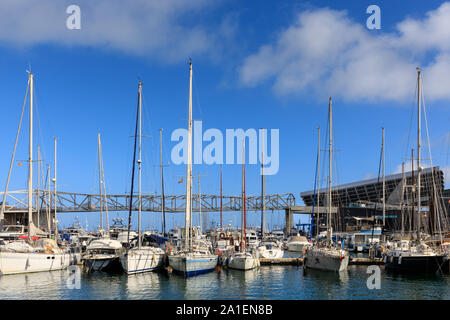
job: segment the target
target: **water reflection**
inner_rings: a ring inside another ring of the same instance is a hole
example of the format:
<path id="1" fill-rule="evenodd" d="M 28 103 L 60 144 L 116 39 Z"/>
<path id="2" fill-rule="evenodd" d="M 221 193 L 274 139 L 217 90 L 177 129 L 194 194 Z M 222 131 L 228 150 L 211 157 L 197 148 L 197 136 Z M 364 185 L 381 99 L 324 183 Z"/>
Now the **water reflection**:
<path id="1" fill-rule="evenodd" d="M 44 272 L 24 274 L 8 275 L 0 277 L 0 296 L 6 299 L 59 299 L 61 294 L 59 289 L 60 287 L 59 283 L 66 280 L 68 274 L 64 271 L 53 271 L 51 272 Z"/>
<path id="2" fill-rule="evenodd" d="M 214 300 L 220 299 L 326 299 L 450 299 L 450 276 L 424 276 L 387 274 L 381 267 L 381 290 L 372 290 L 367 287 L 368 274 L 365 266 L 350 266 L 347 272 L 336 273 L 310 269 L 305 273 L 301 266 L 273 266 L 262 266 L 262 267 L 248 271 L 230 270 L 223 270 L 219 273 L 214 272 L 189 278 L 162 272 L 152 272 L 133 275 L 117 274 L 113 275 L 100 272 L 81 275 L 81 289 L 69 289 L 66 284 L 69 275 L 67 271 L 58 271 L 29 274 L 8 275 L 0 277 L 0 299 L 182 299 Z"/>
<path id="3" fill-rule="evenodd" d="M 161 284 L 164 280 L 164 275 L 160 273 L 156 272 L 146 272 L 148 273 L 143 273 L 127 275 L 123 275 L 126 277 L 125 282 L 126 298 L 135 300 L 138 299 L 161 299 Z"/>

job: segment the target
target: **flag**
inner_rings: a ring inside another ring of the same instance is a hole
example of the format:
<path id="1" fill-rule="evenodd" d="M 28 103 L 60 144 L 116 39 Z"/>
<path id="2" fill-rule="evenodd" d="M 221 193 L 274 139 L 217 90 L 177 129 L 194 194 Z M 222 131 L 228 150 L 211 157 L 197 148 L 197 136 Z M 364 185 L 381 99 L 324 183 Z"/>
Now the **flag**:
<path id="1" fill-rule="evenodd" d="M 182 183 L 183 181 L 183 179 L 182 179 L 177 183 Z"/>

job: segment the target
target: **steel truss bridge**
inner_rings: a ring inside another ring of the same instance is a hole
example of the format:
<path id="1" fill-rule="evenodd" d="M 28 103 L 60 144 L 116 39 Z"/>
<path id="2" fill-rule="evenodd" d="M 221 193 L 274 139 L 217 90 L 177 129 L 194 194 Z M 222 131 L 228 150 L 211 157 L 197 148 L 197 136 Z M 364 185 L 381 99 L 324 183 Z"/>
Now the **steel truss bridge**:
<path id="1" fill-rule="evenodd" d="M 90 194 L 63 192 L 58 192 L 56 196 L 56 210 L 58 213 L 81 212 L 99 212 L 102 204 L 103 210 L 114 211 L 128 211 L 130 204 L 130 195 L 106 195 Z M 201 212 L 220 212 L 221 208 L 221 197 L 217 195 L 199 194 L 193 194 L 192 199 L 192 211 L 199 212 L 201 207 Z M 265 195 L 264 200 L 266 210 L 288 210 L 296 205 L 295 196 L 291 193 L 283 193 L 285 194 Z M 27 211 L 27 191 L 25 190 L 7 192 L 5 213 L 18 213 Z M 45 212 L 49 209 L 54 212 L 55 196 L 53 192 L 49 192 L 45 190 L 34 190 L 34 206 L 33 211 L 37 212 L 36 205 L 37 202 L 41 212 Z M 185 212 L 185 207 L 186 199 L 185 195 L 168 195 L 164 197 L 164 204 L 165 212 Z M 153 195 L 145 194 L 141 196 L 142 200 L 142 211 L 155 212 L 162 212 L 162 199 L 161 195 Z M 222 209 L 224 212 L 231 211 L 240 211 L 242 207 L 242 196 L 228 196 L 224 195 L 222 198 Z M 262 210 L 262 196 L 246 196 L 246 209 L 250 211 Z M 139 202 L 137 194 L 133 194 L 132 210 L 137 211 L 139 207 Z M 4 193 L 0 193 L 1 200 Z"/>

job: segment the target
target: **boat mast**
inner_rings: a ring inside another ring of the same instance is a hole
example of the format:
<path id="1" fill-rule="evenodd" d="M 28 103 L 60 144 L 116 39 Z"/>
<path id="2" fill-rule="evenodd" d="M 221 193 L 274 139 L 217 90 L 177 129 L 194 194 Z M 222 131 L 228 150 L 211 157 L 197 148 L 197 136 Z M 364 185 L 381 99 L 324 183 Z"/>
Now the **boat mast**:
<path id="1" fill-rule="evenodd" d="M 385 226 L 386 209 L 385 192 L 385 141 L 384 126 L 382 129 L 382 151 L 383 171 L 382 184 L 383 200 L 382 205 L 383 203 L 383 226 Z"/>
<path id="2" fill-rule="evenodd" d="M 140 96 L 138 93 L 138 104 L 136 116 L 136 122 L 134 136 L 133 162 L 132 163 L 131 185 L 130 195 L 129 210 L 128 223 L 126 252 L 127 254 L 130 246 L 130 235 L 131 221 L 132 207 L 133 201 L 134 179 L 135 172 L 136 152 L 136 147 L 138 130 L 138 126 L 140 107 Z M 141 84 L 139 80 L 139 82 L 139 88 Z"/>
<path id="3" fill-rule="evenodd" d="M 165 200 L 164 189 L 163 170 L 163 166 L 162 147 L 162 133 L 163 129 L 161 127 L 160 132 L 160 156 L 161 176 L 161 187 L 162 203 L 161 207 L 162 213 L 161 211 L 162 217 L 162 232 L 164 236 L 165 234 Z"/>
<path id="4" fill-rule="evenodd" d="M 420 154 L 421 142 L 421 76 L 420 78 L 421 71 L 420 67 L 416 67 L 418 75 L 417 77 L 418 93 L 417 103 L 418 109 L 417 107 L 418 113 L 418 120 L 417 143 L 417 167 L 418 171 L 417 182 L 417 197 L 418 201 L 417 206 L 418 206 L 417 231 L 418 238 L 420 241 L 421 218 L 421 171 L 420 160 L 421 152 Z"/>
<path id="5" fill-rule="evenodd" d="M 54 140 L 54 176 L 53 180 L 54 184 L 54 222 L 55 236 L 55 240 L 57 240 L 58 231 L 57 220 L 57 137 L 55 137 Z"/>
<path id="6" fill-rule="evenodd" d="M 38 158 L 37 167 L 37 189 L 35 199 L 36 208 L 37 212 L 37 227 L 40 228 L 40 203 L 39 199 L 40 183 L 40 147 L 38 144 L 37 149 L 37 154 Z"/>
<path id="7" fill-rule="evenodd" d="M 264 240 L 265 234 L 265 213 L 266 209 L 265 202 L 265 184 L 264 165 L 264 139 L 265 133 L 264 135 L 264 130 L 265 129 L 261 130 L 263 132 L 262 137 L 262 161 L 261 165 L 262 185 L 262 198 L 261 227 L 261 239 Z"/>
<path id="8" fill-rule="evenodd" d="M 47 217 L 47 231 L 50 235 L 51 233 L 51 186 L 50 188 L 51 183 L 50 179 L 51 171 L 50 164 L 47 164 L 47 191 L 47 199 L 46 203 Z"/>
<path id="9" fill-rule="evenodd" d="M 106 223 L 107 233 L 109 234 L 110 229 L 109 228 L 109 219 L 107 201 L 106 184 L 104 174 L 103 160 L 103 158 L 101 155 L 101 169 L 102 179 L 103 193 L 104 201 L 103 201 L 105 209 L 105 213 Z M 100 145 L 100 150 L 102 156 L 101 142 Z"/>
<path id="10" fill-rule="evenodd" d="M 405 176 L 405 170 L 404 161 L 402 164 L 402 186 L 401 205 L 401 235 L 404 236 L 404 193 L 406 181 Z"/>
<path id="11" fill-rule="evenodd" d="M 332 240 L 332 236 L 331 215 L 331 211 L 332 195 L 331 191 L 332 169 L 332 100 L 330 96 L 329 101 L 329 151 L 329 166 L 328 187 L 328 214 L 327 219 L 328 239 L 328 243 L 331 247 Z"/>
<path id="12" fill-rule="evenodd" d="M 104 229 L 103 228 L 103 202 L 102 187 L 101 160 L 101 156 L 100 137 L 100 132 L 98 132 L 98 155 L 99 175 L 99 180 L 100 200 L 100 215 L 101 233 L 103 234 Z"/>
<path id="13" fill-rule="evenodd" d="M 139 79 L 138 85 L 139 107 L 139 159 L 137 160 L 138 166 L 138 204 L 139 208 L 138 215 L 138 248 L 141 249 L 141 237 L 142 239 L 141 230 L 141 214 L 142 208 L 141 185 L 141 167 L 142 161 L 141 157 L 142 137 L 142 122 L 141 118 L 142 112 L 142 83 Z"/>
<path id="14" fill-rule="evenodd" d="M 32 164 L 33 160 L 33 96 L 34 78 L 32 73 L 29 73 L 30 87 L 30 100 L 29 123 L 29 154 L 28 165 L 29 163 L 28 170 L 28 239 L 31 240 L 31 229 L 33 224 L 32 217 L 32 190 L 33 168 Z"/>
<path id="15" fill-rule="evenodd" d="M 221 167 L 220 184 L 220 229 L 223 230 L 223 202 L 222 204 L 223 197 L 222 188 L 223 190 L 222 183 L 222 164 Z"/>
<path id="16" fill-rule="evenodd" d="M 414 166 L 414 149 L 412 149 L 411 154 L 411 162 L 412 182 L 412 189 L 411 193 L 412 195 L 412 208 L 410 220 L 410 232 L 412 233 L 416 226 L 417 222 L 413 221 L 416 219 L 414 217 L 415 213 L 415 209 L 416 187 L 415 183 Z"/>
<path id="17" fill-rule="evenodd" d="M 200 179 L 200 172 L 198 172 L 198 195 L 199 213 L 199 220 L 200 234 L 202 234 L 202 219 L 201 202 L 201 196 Z"/>
<path id="18" fill-rule="evenodd" d="M 245 209 L 246 208 L 245 203 L 245 139 L 244 137 L 243 144 L 243 156 L 242 177 L 242 196 L 241 217 L 241 252 L 245 252 L 246 244 L 246 232 Z"/>
<path id="19" fill-rule="evenodd" d="M 244 250 L 246 250 L 246 240 L 247 242 L 246 235 L 246 201 L 245 182 L 245 139 L 244 137 L 243 149 L 244 147 L 243 158 L 243 198 L 244 220 Z"/>
<path id="20" fill-rule="evenodd" d="M 317 210 L 317 236 L 316 234 L 317 240 L 320 232 L 320 213 L 319 209 L 320 205 L 320 192 L 319 194 L 320 188 L 320 178 L 319 180 L 320 174 L 320 125 L 318 128 L 318 144 L 317 163 L 317 198 L 316 202 L 317 202 L 316 206 Z"/>
<path id="21" fill-rule="evenodd" d="M 186 201 L 185 224 L 185 233 L 186 231 L 185 240 L 185 246 L 190 252 L 190 230 L 191 208 L 191 197 L 192 161 L 192 63 L 190 60 L 189 65 L 189 108 L 188 131 L 188 141 L 187 164 L 187 172 L 186 176 L 187 180 L 186 185 Z"/>

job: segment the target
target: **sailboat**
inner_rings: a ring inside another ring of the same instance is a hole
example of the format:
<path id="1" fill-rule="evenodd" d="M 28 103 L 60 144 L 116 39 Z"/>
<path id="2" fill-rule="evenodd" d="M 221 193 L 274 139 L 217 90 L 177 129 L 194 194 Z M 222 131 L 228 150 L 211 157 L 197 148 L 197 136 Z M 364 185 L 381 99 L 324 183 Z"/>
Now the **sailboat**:
<path id="1" fill-rule="evenodd" d="M 417 197 L 416 239 L 415 241 L 402 240 L 392 249 L 383 254 L 386 270 L 405 273 L 413 272 L 422 273 L 434 273 L 441 271 L 446 261 L 446 254 L 442 250 L 440 251 L 429 246 L 425 243 L 421 229 L 422 210 L 421 189 L 421 161 L 420 163 L 421 140 L 421 69 L 417 66 L 417 86 L 418 90 L 417 103 L 418 116 L 417 137 L 417 185 L 416 189 Z M 443 248 L 443 243 L 441 238 L 441 248 Z M 413 208 L 413 214 L 416 212 Z"/>
<path id="2" fill-rule="evenodd" d="M 98 232 L 100 238 L 92 240 L 86 248 L 86 251 L 82 258 L 85 268 L 89 271 L 100 271 L 115 272 L 121 270 L 119 258 L 122 255 L 123 249 L 121 242 L 116 239 L 118 238 L 112 238 L 110 232 L 107 205 L 106 191 L 103 166 L 100 132 L 98 134 L 98 156 L 99 172 L 100 218 L 100 225 Z M 104 229 L 103 216 L 103 205 L 105 206 L 106 216 L 106 233 Z"/>
<path id="3" fill-rule="evenodd" d="M 27 234 L 26 239 L 12 241 L 0 246 L 0 274 L 4 275 L 11 274 L 49 271 L 64 269 L 69 266 L 71 259 L 70 253 L 60 248 L 54 239 L 45 238 L 45 233 L 39 227 L 34 225 L 33 220 L 33 121 L 33 110 L 34 76 L 31 72 L 27 72 L 29 76 L 27 88 L 27 94 L 29 89 L 30 98 L 29 125 L 29 148 L 28 171 L 28 211 Z M 5 199 L 3 199 L 0 215 L 0 219 L 4 217 L 5 205 Z M 12 167 L 10 165 L 10 169 L 3 198 L 6 196 Z M 12 164 L 14 160 L 17 140 L 20 130 L 20 124 L 19 127 L 11 163 Z M 56 230 L 54 235 L 57 236 Z"/>
<path id="4" fill-rule="evenodd" d="M 328 188 L 328 197 L 327 201 L 328 205 L 327 216 L 327 243 L 323 246 L 319 245 L 318 241 L 311 247 L 305 247 L 304 258 L 303 262 L 304 268 L 307 268 L 338 272 L 347 270 L 349 259 L 349 255 L 347 251 L 341 248 L 336 247 L 333 243 L 332 238 L 331 213 L 332 204 L 331 185 L 331 176 L 332 172 L 331 168 L 332 158 L 332 101 L 330 96 L 329 101 L 329 165 Z"/>
<path id="5" fill-rule="evenodd" d="M 259 243 L 257 248 L 259 256 L 262 258 L 279 258 L 283 257 L 284 253 L 282 247 L 282 243 L 273 238 L 271 239 L 266 238 L 265 223 L 265 208 L 266 210 L 265 201 L 265 186 L 264 163 L 264 134 L 262 134 L 262 139 L 261 176 L 261 184 L 262 188 L 261 203 L 261 240 Z"/>
<path id="6" fill-rule="evenodd" d="M 212 247 L 203 241 L 199 241 L 194 249 L 191 237 L 191 231 L 192 229 L 190 225 L 191 218 L 191 210 L 192 172 L 192 63 L 190 60 L 189 67 L 189 110 L 188 133 L 187 171 L 186 180 L 186 193 L 185 226 L 184 248 L 176 252 L 173 251 L 168 254 L 169 265 L 175 273 L 181 274 L 187 277 L 196 275 L 212 271 L 216 266 L 218 262 L 218 255 L 212 253 Z"/>
<path id="7" fill-rule="evenodd" d="M 138 218 L 138 235 L 135 239 L 128 239 L 126 252 L 119 258 L 123 269 L 128 274 L 132 274 L 153 271 L 159 268 L 163 267 L 165 253 L 156 241 L 152 241 L 153 238 L 144 236 L 141 229 L 141 216 L 142 208 L 141 185 L 141 164 L 142 166 L 141 156 L 142 120 L 141 122 L 142 100 L 142 82 L 139 80 L 138 87 L 138 107 L 136 127 L 139 125 L 139 159 L 137 160 L 139 173 L 139 180 L 138 203 L 139 207 Z M 135 142 L 133 158 L 133 170 L 131 187 L 130 204 L 129 217 L 128 238 L 129 238 L 133 190 L 134 173 L 136 150 L 136 141 L 137 137 L 135 131 Z"/>
<path id="8" fill-rule="evenodd" d="M 253 249 L 251 253 L 247 249 L 246 226 L 246 206 L 245 183 L 245 140 L 244 138 L 243 147 L 243 162 L 242 185 L 242 197 L 241 220 L 241 240 L 239 248 L 240 250 L 231 254 L 232 255 L 228 258 L 228 262 L 227 264 L 228 268 L 242 270 L 250 270 L 260 266 L 260 261 L 258 256 L 258 251 Z"/>

